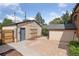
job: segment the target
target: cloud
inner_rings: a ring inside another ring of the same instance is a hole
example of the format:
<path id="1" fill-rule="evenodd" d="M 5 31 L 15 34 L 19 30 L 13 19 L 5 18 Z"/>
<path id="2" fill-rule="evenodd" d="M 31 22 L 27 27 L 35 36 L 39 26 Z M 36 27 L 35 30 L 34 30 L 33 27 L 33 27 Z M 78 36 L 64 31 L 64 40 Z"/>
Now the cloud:
<path id="1" fill-rule="evenodd" d="M 65 11 L 61 11 L 61 13 L 62 15 L 66 13 L 66 9 Z M 72 12 L 73 11 L 68 11 L 71 16 Z"/>
<path id="2" fill-rule="evenodd" d="M 28 20 L 35 20 L 35 18 L 33 17 L 27 17 Z"/>
<path id="3" fill-rule="evenodd" d="M 7 8 L 11 9 L 15 9 L 20 6 L 18 5 L 20 4 L 16 3 L 18 4 L 12 3 L 0 3 L 0 8 L 5 8 L 9 9 Z"/>
<path id="4" fill-rule="evenodd" d="M 46 23 L 49 24 L 49 22 L 53 20 L 55 18 L 57 18 L 62 16 L 62 13 L 64 13 L 64 11 L 58 12 L 53 11 L 48 14 L 48 16 L 49 16 L 47 21 L 46 19 Z"/>
<path id="5" fill-rule="evenodd" d="M 59 3 L 58 6 L 62 8 L 67 7 L 67 4 L 63 3 Z"/>
<path id="6" fill-rule="evenodd" d="M 0 17 L 3 21 L 4 18 L 7 18 L 12 19 L 13 22 L 19 22 L 23 20 L 24 18 L 23 19 L 24 12 L 21 7 L 19 3 L 0 3 L 0 14 L 2 14 Z M 14 20 L 13 12 L 16 12 L 16 20 Z M 4 13 L 7 12 L 7 10 L 12 11 L 8 13 Z M 6 12 L 1 11 L 4 10 L 6 10 L 4 11 Z M 11 14 L 10 15 L 10 13 L 11 13 Z M 3 16 L 2 17 L 2 15 L 3 15 Z M 22 18 L 21 19 L 21 17 L 22 17 Z M 1 21 L 0 20 L 0 22 L 1 22 Z"/>
<path id="7" fill-rule="evenodd" d="M 65 14 L 67 12 L 65 11 L 61 11 L 62 14 Z"/>
<path id="8" fill-rule="evenodd" d="M 19 14 L 22 14 L 23 16 L 24 12 L 21 8 L 19 3 L 0 3 L 0 9 L 2 7 L 3 8 L 7 8 L 14 11 Z"/>
<path id="9" fill-rule="evenodd" d="M 62 15 L 55 12 L 52 12 L 48 14 L 51 16 L 52 16 L 53 19 L 61 16 Z"/>
<path id="10" fill-rule="evenodd" d="M 48 23 L 54 19 L 54 18 L 61 17 L 61 12 L 59 13 L 53 11 L 49 13 L 48 16 L 49 16 L 47 20 L 46 21 L 47 24 L 50 24 Z"/>
<path id="11" fill-rule="evenodd" d="M 17 12 L 17 9 L 16 12 L 22 14 L 22 15 L 25 14 L 21 9 L 20 7 Z"/>
<path id="12" fill-rule="evenodd" d="M 0 6 L 8 7 L 9 6 L 19 6 L 18 2 L 17 4 L 15 3 L 0 3 Z"/>
<path id="13" fill-rule="evenodd" d="M 14 22 L 21 22 L 23 19 L 17 16 L 16 15 L 16 19 L 15 21 L 15 17 L 11 15 L 6 15 L 6 18 L 10 19 Z"/>

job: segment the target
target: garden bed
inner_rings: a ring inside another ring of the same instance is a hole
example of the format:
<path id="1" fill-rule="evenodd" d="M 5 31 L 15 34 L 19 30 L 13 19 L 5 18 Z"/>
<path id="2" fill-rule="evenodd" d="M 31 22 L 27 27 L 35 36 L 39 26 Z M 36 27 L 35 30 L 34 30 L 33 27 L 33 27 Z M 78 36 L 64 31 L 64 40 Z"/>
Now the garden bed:
<path id="1" fill-rule="evenodd" d="M 79 56 L 79 42 L 75 41 L 71 41 L 71 43 L 70 41 L 68 46 L 69 50 L 68 48 L 68 54 L 71 56 Z"/>

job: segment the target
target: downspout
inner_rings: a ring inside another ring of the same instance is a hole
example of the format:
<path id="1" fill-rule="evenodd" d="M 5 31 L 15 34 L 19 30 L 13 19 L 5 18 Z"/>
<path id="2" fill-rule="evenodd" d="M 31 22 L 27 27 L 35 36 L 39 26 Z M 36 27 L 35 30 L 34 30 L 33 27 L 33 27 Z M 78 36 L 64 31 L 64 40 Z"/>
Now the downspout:
<path id="1" fill-rule="evenodd" d="M 3 42 L 2 39 L 2 27 L 1 30 L 0 34 L 1 34 L 0 44 L 1 46 Z"/>
<path id="2" fill-rule="evenodd" d="M 75 38 L 75 33 L 77 32 L 74 32 L 73 38 L 73 42 Z"/>

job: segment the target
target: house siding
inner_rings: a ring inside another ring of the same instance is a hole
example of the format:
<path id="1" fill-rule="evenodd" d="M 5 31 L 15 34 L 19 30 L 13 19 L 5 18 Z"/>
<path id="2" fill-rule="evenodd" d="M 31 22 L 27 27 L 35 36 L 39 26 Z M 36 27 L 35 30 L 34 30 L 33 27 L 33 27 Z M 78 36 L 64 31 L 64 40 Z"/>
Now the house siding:
<path id="1" fill-rule="evenodd" d="M 79 39 L 79 6 L 78 6 L 73 13 L 72 18 L 73 23 L 75 23 L 77 30 L 76 31 L 76 35 Z M 77 16 L 76 18 L 74 17 Z"/>

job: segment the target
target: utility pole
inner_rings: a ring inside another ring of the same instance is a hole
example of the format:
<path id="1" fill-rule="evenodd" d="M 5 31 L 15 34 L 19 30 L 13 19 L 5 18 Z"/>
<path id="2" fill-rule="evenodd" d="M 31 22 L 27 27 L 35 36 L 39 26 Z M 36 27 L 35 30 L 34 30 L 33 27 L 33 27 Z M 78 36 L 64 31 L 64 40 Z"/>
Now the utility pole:
<path id="1" fill-rule="evenodd" d="M 25 13 L 25 21 L 26 19 L 26 11 Z"/>
<path id="2" fill-rule="evenodd" d="M 16 12 L 14 12 L 14 21 L 16 24 Z"/>

